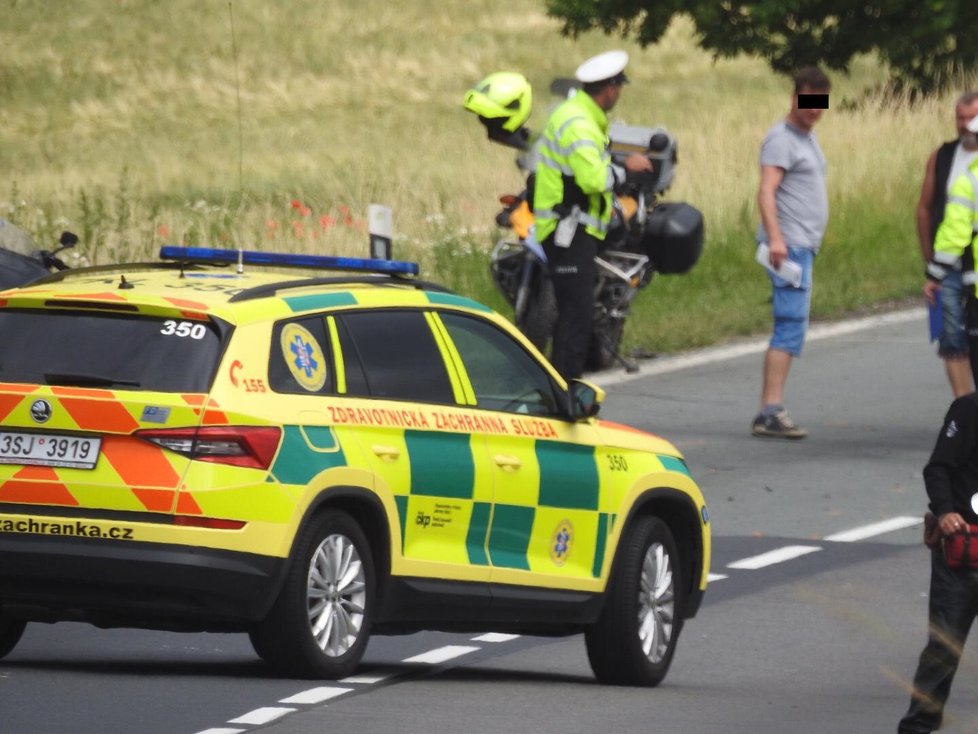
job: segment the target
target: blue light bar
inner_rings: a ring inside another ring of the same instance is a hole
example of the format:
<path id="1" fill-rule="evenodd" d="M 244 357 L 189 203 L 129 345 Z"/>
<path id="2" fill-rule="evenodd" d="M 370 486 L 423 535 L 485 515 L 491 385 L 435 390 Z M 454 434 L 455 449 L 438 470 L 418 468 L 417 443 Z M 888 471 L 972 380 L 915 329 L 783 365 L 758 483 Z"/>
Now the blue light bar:
<path id="1" fill-rule="evenodd" d="M 256 251 L 172 246 L 162 246 L 158 257 L 165 260 L 177 260 L 183 262 L 222 264 L 242 264 L 377 273 L 415 275 L 419 273 L 418 263 L 404 261 L 300 254 L 260 252 Z"/>

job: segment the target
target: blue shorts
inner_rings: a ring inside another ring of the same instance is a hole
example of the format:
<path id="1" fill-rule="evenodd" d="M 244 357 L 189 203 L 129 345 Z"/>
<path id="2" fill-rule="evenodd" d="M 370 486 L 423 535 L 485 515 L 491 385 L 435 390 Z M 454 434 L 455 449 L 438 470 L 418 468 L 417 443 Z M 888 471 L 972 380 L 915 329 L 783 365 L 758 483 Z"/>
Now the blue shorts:
<path id="1" fill-rule="evenodd" d="M 772 337 L 769 344 L 770 348 L 789 353 L 795 357 L 800 356 L 809 321 L 809 316 L 812 282 L 812 271 L 815 253 L 811 248 L 788 246 L 788 258 L 803 267 L 800 287 L 795 287 L 775 274 L 768 272 L 773 288 L 773 307 L 774 325 Z"/>
<path id="2" fill-rule="evenodd" d="M 939 293 L 943 316 L 943 329 L 938 341 L 938 354 L 943 358 L 963 358 L 969 354 L 969 346 L 966 326 L 964 290 L 961 271 L 950 271 L 942 281 Z"/>

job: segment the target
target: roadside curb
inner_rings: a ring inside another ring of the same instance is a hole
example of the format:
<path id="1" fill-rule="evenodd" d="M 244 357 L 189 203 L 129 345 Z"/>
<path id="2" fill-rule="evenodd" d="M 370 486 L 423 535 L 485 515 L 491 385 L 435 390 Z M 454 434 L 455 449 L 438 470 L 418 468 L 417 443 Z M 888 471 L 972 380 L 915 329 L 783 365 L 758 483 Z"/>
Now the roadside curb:
<path id="1" fill-rule="evenodd" d="M 585 379 L 603 388 L 628 382 L 650 376 L 668 373 L 748 355 L 761 353 L 767 349 L 769 337 L 684 352 L 640 363 L 639 372 L 629 373 L 622 368 L 586 375 Z M 926 328 L 927 310 L 920 306 L 909 309 L 871 316 L 832 322 L 812 324 L 808 331 L 806 342 L 815 341 L 888 325 L 905 323 L 918 320 L 922 323 L 922 329 Z"/>

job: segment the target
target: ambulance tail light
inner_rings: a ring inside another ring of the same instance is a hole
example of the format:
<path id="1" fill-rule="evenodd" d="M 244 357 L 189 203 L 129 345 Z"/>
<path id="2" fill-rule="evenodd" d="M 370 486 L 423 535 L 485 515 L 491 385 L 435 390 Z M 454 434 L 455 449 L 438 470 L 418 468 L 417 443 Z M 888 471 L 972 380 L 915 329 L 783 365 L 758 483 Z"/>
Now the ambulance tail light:
<path id="1" fill-rule="evenodd" d="M 281 428 L 261 426 L 211 426 L 196 428 L 153 429 L 136 431 L 135 436 L 194 460 L 267 470 L 271 464 L 281 440 Z"/>

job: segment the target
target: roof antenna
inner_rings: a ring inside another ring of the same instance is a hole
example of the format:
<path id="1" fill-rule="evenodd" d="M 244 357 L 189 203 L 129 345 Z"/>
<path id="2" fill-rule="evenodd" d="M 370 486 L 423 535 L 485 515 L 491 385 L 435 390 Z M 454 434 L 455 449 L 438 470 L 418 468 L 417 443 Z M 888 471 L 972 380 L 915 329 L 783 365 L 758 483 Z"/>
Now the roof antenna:
<path id="1" fill-rule="evenodd" d="M 238 275 L 243 274 L 244 270 L 243 266 L 244 258 L 244 252 L 243 248 L 238 248 L 238 255 L 237 266 L 236 271 Z"/>

